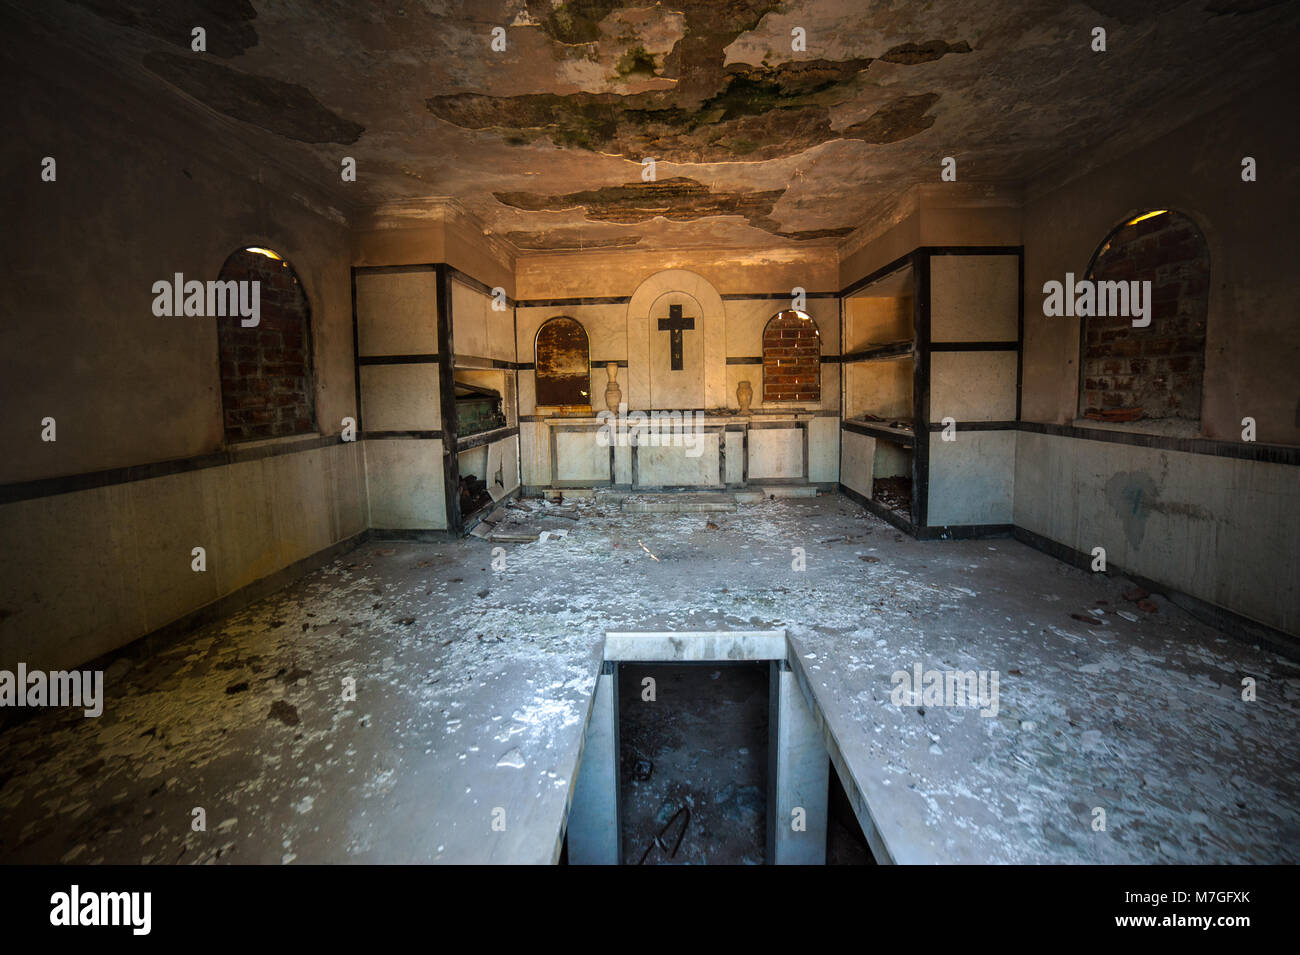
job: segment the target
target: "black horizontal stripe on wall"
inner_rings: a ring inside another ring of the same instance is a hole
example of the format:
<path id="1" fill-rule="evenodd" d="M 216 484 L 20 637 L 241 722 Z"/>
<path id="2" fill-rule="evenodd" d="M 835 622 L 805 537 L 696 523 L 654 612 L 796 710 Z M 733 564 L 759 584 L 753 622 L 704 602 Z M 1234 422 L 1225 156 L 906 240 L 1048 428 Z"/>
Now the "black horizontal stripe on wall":
<path id="1" fill-rule="evenodd" d="M 519 427 L 508 427 L 457 438 L 457 452 L 469 450 L 510 438 L 519 434 Z"/>
<path id="2" fill-rule="evenodd" d="M 725 363 L 728 365 L 762 365 L 764 360 L 761 356 L 737 356 L 726 358 Z M 839 364 L 841 361 L 841 356 L 835 355 L 821 355 L 819 361 L 824 364 Z"/>
<path id="3" fill-rule="evenodd" d="M 841 363 L 882 360 L 909 356 L 914 354 L 914 342 L 908 341 L 878 345 L 845 353 L 840 358 Z"/>
<path id="4" fill-rule="evenodd" d="M 429 440 L 434 439 L 441 440 L 445 433 L 441 430 L 384 430 L 380 431 L 366 431 L 363 438 L 371 440 L 412 439 Z"/>
<path id="5" fill-rule="evenodd" d="M 606 296 L 604 297 L 586 297 L 543 299 L 520 300 L 515 303 L 517 308 L 552 308 L 591 305 L 598 305 L 629 304 L 632 296 Z"/>
<path id="6" fill-rule="evenodd" d="M 853 421 L 844 421 L 841 425 L 841 430 L 894 442 L 906 446 L 914 445 L 914 435 L 910 432 L 895 431 L 890 429 L 882 424 L 876 425 L 869 423 Z"/>
<path id="7" fill-rule="evenodd" d="M 374 275 L 385 274 L 406 274 L 436 271 L 436 264 L 407 264 L 409 265 L 383 266 L 353 266 L 352 269 L 354 273 Z"/>
<path id="8" fill-rule="evenodd" d="M 449 275 L 471 288 L 490 297 L 494 297 L 493 288 L 480 280 L 448 264 L 442 263 L 419 263 L 415 264 L 380 266 L 353 266 L 352 271 L 357 274 L 377 275 L 382 274 L 405 274 L 425 272 L 436 272 L 440 265 L 444 265 Z M 508 307 L 515 307 L 518 303 L 507 294 L 505 301 Z"/>
<path id="9" fill-rule="evenodd" d="M 867 287 L 915 262 L 916 257 L 931 255 L 1010 255 L 1023 256 L 1023 246 L 968 246 L 956 247 L 934 246 L 922 246 L 902 255 L 843 287 L 838 294 L 842 297 L 847 296 Z"/>
<path id="10" fill-rule="evenodd" d="M 472 289 L 491 298 L 495 298 L 495 289 L 480 280 L 448 264 L 447 269 L 450 276 Z M 517 302 L 507 294 L 503 300 L 508 307 L 515 307 Z"/>
<path id="11" fill-rule="evenodd" d="M 1237 442 L 1203 438 L 1186 438 L 1074 426 L 1022 421 L 1018 425 L 1018 430 L 1071 438 L 1124 444 L 1147 448 L 1216 456 L 1295 466 L 1300 465 L 1300 446 L 1273 445 L 1250 442 Z"/>
<path id="12" fill-rule="evenodd" d="M 489 369 L 512 370 L 517 370 L 519 366 L 517 362 L 506 360 L 457 353 L 454 357 L 455 367 L 467 370 L 485 370 Z"/>
<path id="13" fill-rule="evenodd" d="M 954 425 L 957 431 L 1014 431 L 1019 430 L 1019 423 L 1014 421 L 1005 421 L 974 420 L 972 421 L 955 421 Z M 941 432 L 947 426 L 941 422 L 930 422 L 929 427 L 929 432 Z"/>
<path id="14" fill-rule="evenodd" d="M 337 435 L 301 440 L 288 439 L 274 444 L 242 448 L 237 445 L 226 449 L 192 457 L 0 485 L 0 505 L 110 486 L 288 454 L 300 453 L 344 442 Z M 968 422 L 965 426 L 973 430 L 1015 430 L 1077 439 L 1103 441 L 1194 454 L 1203 454 L 1291 466 L 1300 466 L 1300 447 L 1194 438 L 1181 438 L 1025 421 L 1019 422 Z M 442 439 L 442 431 L 367 431 L 357 439 Z M 840 429 L 902 442 L 911 441 L 913 436 L 896 434 L 859 422 L 843 421 Z M 836 410 L 810 410 L 797 413 L 825 417 L 838 417 Z M 520 415 L 517 420 L 528 422 L 542 421 L 556 416 Z M 931 425 L 931 430 L 942 430 L 940 425 Z"/>
<path id="15" fill-rule="evenodd" d="M 969 255 L 1004 255 L 1008 256 L 1019 255 L 1023 251 L 1023 246 L 1008 246 L 993 245 L 989 246 L 923 246 L 918 250 L 933 255 L 946 256 Z"/>
<path id="16" fill-rule="evenodd" d="M 1009 341 L 981 341 L 959 342 L 932 342 L 930 346 L 932 352 L 936 351 L 947 352 L 1007 351 L 1017 351 L 1021 344 L 1015 340 Z"/>
<path id="17" fill-rule="evenodd" d="M 361 366 L 409 364 L 425 364 L 438 363 L 438 354 L 410 354 L 408 355 L 393 355 L 359 356 L 356 363 Z"/>
<path id="18" fill-rule="evenodd" d="M 793 302 L 794 295 L 790 292 L 775 292 L 771 293 L 731 293 L 721 294 L 720 298 L 724 301 L 741 301 L 748 300 L 775 301 L 784 300 Z M 836 291 L 823 291 L 819 292 L 805 291 L 804 299 L 837 299 L 840 293 Z"/>
<path id="19" fill-rule="evenodd" d="M 242 448 L 238 445 L 206 454 L 184 458 L 0 485 L 0 504 L 11 503 L 123 484 L 296 453 L 301 453 L 345 442 L 337 435 L 295 440 L 291 438 L 271 444 Z"/>

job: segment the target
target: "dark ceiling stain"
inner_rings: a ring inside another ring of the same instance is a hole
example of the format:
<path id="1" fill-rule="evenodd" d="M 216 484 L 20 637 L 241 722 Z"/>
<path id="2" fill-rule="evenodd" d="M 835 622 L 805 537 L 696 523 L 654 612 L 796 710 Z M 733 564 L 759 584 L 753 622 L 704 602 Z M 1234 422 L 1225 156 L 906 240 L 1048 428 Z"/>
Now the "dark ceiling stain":
<path id="1" fill-rule="evenodd" d="M 698 181 L 681 176 L 650 183 L 637 182 L 553 196 L 526 192 L 494 192 L 497 201 L 528 211 L 558 211 L 582 207 L 590 219 L 620 223 L 639 223 L 661 216 L 674 221 L 687 221 L 717 215 L 741 215 L 752 221 L 766 219 L 775 203 L 784 194 L 784 189 L 738 193 L 715 193 Z"/>
<path id="2" fill-rule="evenodd" d="M 358 140 L 365 127 L 340 117 L 321 104 L 305 87 L 268 77 L 242 72 L 201 57 L 159 52 L 144 56 L 144 65 L 153 72 L 216 111 L 285 137 L 305 143 L 327 143 L 350 144 Z"/>
<path id="3" fill-rule="evenodd" d="M 255 20 L 258 14 L 248 0 L 124 0 L 69 0 L 110 22 L 139 31 L 189 50 L 191 46 L 193 27 L 203 27 L 206 33 L 206 52 L 222 58 L 234 57 L 257 45 L 259 38 L 250 21 Z"/>
<path id="4" fill-rule="evenodd" d="M 579 148 L 638 161 L 648 156 L 667 161 L 703 162 L 782 159 L 836 138 L 855 138 L 874 143 L 893 142 L 929 127 L 934 121 L 913 114 L 918 98 L 905 98 L 848 131 L 833 129 L 829 109 L 856 93 L 849 88 L 874 60 L 868 57 L 834 61 L 821 59 L 769 65 L 726 64 L 726 48 L 742 34 L 754 30 L 768 13 L 781 8 L 780 0 L 678 0 L 672 7 L 683 15 L 684 34 L 661 61 L 635 44 L 635 35 L 615 38 L 630 44 L 614 69 L 619 76 L 659 76 L 677 81 L 672 89 L 621 95 L 612 93 L 536 94 L 500 97 L 468 92 L 428 97 L 426 107 L 440 119 L 466 129 L 496 130 L 510 146 L 545 140 L 563 148 Z M 558 46 L 557 56 L 588 56 L 591 45 L 603 39 L 601 23 L 617 9 L 645 7 L 642 0 L 526 0 L 528 14 Z M 967 41 L 931 40 L 894 46 L 880 58 L 888 62 L 909 65 L 931 62 L 946 55 L 972 52 Z"/>
<path id="5" fill-rule="evenodd" d="M 861 123 L 837 131 L 831 124 L 830 107 L 847 97 L 847 88 L 873 61 L 867 57 L 840 61 L 814 60 L 759 67 L 734 64 L 719 76 L 716 91 L 705 100 L 689 106 L 678 89 L 620 95 L 613 93 L 538 94 L 498 97 L 475 93 L 460 93 L 430 97 L 425 104 L 433 115 L 460 128 L 501 131 L 507 144 L 520 145 L 546 139 L 558 146 L 619 155 L 636 162 L 648 156 L 674 162 L 714 162 L 738 159 L 765 160 L 787 157 L 834 139 L 847 138 L 873 143 L 897 142 L 932 126 L 934 118 L 923 114 L 939 99 L 936 92 L 898 98 Z M 925 44 L 906 44 L 889 52 L 901 63 L 928 62 L 949 53 L 971 52 L 968 44 L 931 41 Z"/>
<path id="6" fill-rule="evenodd" d="M 785 189 L 745 192 L 715 192 L 696 180 L 682 176 L 650 183 L 637 182 L 559 195 L 522 192 L 496 192 L 494 197 L 504 204 L 527 211 L 561 211 L 582 208 L 588 219 L 625 224 L 640 223 L 659 217 L 674 221 L 691 221 L 713 216 L 743 216 L 749 224 L 775 235 L 796 239 L 809 239 L 848 234 L 851 228 L 797 232 L 779 232 L 777 222 L 770 217 L 775 204 L 785 193 Z"/>
<path id="7" fill-rule="evenodd" d="M 893 143 L 908 138 L 932 126 L 935 118 L 925 114 L 939 98 L 938 93 L 927 93 L 901 97 L 875 113 L 865 121 L 851 125 L 842 131 L 843 137 L 875 144 Z"/>
<path id="8" fill-rule="evenodd" d="M 624 248 L 636 246 L 640 241 L 640 235 L 631 235 L 596 239 L 586 238 L 574 233 L 511 231 L 503 236 L 517 248 L 532 251 L 558 251 Z"/>
<path id="9" fill-rule="evenodd" d="M 660 75 L 678 80 L 678 91 L 687 107 L 715 93 L 725 65 L 725 48 L 743 33 L 753 30 L 767 13 L 780 8 L 780 0 L 679 0 L 672 7 L 683 14 L 685 34 L 664 57 Z M 601 39 L 600 23 L 616 9 L 646 7 L 644 0 L 568 0 L 557 4 L 552 0 L 526 0 L 527 11 L 549 38 L 566 47 L 580 48 Z M 584 55 L 579 48 L 573 55 Z"/>
<path id="10" fill-rule="evenodd" d="M 849 226 L 839 228 L 811 230 L 787 231 L 778 231 L 771 233 L 777 236 L 802 241 L 826 238 L 842 237 L 855 231 L 855 227 Z"/>
<path id="11" fill-rule="evenodd" d="M 965 40 L 952 45 L 943 40 L 932 40 L 921 44 L 907 43 L 892 48 L 880 57 L 882 61 L 907 65 L 914 65 L 934 61 L 949 53 L 968 53 L 972 50 Z"/>
<path id="12" fill-rule="evenodd" d="M 608 14 L 621 7 L 633 5 L 622 0 L 571 0 L 553 7 L 550 0 L 527 0 L 526 7 L 530 16 L 539 21 L 543 32 L 558 42 L 568 44 L 580 44 L 594 42 L 600 38 L 599 24 Z"/>

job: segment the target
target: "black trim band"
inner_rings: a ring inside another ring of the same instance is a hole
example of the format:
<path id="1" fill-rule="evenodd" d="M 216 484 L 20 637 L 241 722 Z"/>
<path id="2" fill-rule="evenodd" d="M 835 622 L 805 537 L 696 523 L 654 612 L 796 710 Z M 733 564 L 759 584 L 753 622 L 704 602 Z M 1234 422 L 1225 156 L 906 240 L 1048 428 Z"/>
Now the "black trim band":
<path id="1" fill-rule="evenodd" d="M 512 361 L 472 355 L 458 354 L 455 358 L 455 365 L 456 369 L 473 370 L 517 370 L 517 363 Z"/>
<path id="2" fill-rule="evenodd" d="M 416 364 L 438 363 L 439 359 L 438 354 L 410 354 L 402 355 L 357 356 L 357 366 Z"/>
<path id="3" fill-rule="evenodd" d="M 843 354 L 840 358 L 841 363 L 852 363 L 866 361 L 876 361 L 915 356 L 914 342 L 907 341 L 876 345 Z"/>
<path id="4" fill-rule="evenodd" d="M 439 440 L 443 439 L 443 431 L 439 430 L 387 430 L 385 431 L 374 431 L 368 432 L 363 436 L 368 440 L 393 440 L 402 439 Z"/>
<path id="5" fill-rule="evenodd" d="M 236 464 L 289 454 L 304 452 L 344 443 L 338 435 L 323 435 L 310 439 L 283 439 L 275 443 L 253 447 L 233 446 L 203 455 L 103 470 L 0 485 L 0 505 L 65 494 Z"/>
<path id="6" fill-rule="evenodd" d="M 550 308 L 593 305 L 600 305 L 629 304 L 632 296 L 607 296 L 605 297 L 585 297 L 546 299 L 520 300 L 515 303 L 515 308 Z"/>
<path id="7" fill-rule="evenodd" d="M 959 342 L 931 342 L 931 351 L 956 352 L 1001 351 L 1017 351 L 1021 344 L 1017 341 L 977 341 Z"/>
<path id="8" fill-rule="evenodd" d="M 1049 435 L 1122 444 L 1148 448 L 1239 459 L 1294 466 L 1300 465 L 1300 446 L 1271 445 L 1248 442 L 1234 442 L 1203 438 L 1180 438 L 1169 436 L 1086 428 L 1076 426 L 1020 421 L 1017 430 Z"/>
<path id="9" fill-rule="evenodd" d="M 954 421 L 954 425 L 957 431 L 1015 431 L 1019 430 L 1017 421 L 976 420 L 974 421 Z M 947 426 L 940 422 L 930 422 L 928 428 L 930 432 L 935 433 L 943 431 Z"/>
<path id="10" fill-rule="evenodd" d="M 788 300 L 793 301 L 794 296 L 786 291 L 779 293 L 726 293 L 719 296 L 723 301 L 765 300 Z M 829 299 L 838 298 L 840 293 L 834 291 L 820 292 L 804 291 L 804 299 Z"/>
<path id="11" fill-rule="evenodd" d="M 506 427 L 471 435 L 458 439 L 457 448 L 457 453 L 494 443 L 500 440 L 504 440 L 519 434 L 519 429 L 515 427 Z"/>
<path id="12" fill-rule="evenodd" d="M 911 448 L 915 442 L 915 437 L 913 433 L 899 433 L 882 425 L 874 425 L 870 423 L 857 421 L 843 421 L 841 425 L 841 431 L 847 431 L 896 443 Z"/>
<path id="13" fill-rule="evenodd" d="M 504 292 L 504 286 L 492 287 L 468 274 L 448 264 L 446 268 L 450 276 L 473 290 L 495 300 L 495 288 L 500 288 Z M 507 307 L 515 307 L 515 301 L 507 294 L 504 299 Z"/>

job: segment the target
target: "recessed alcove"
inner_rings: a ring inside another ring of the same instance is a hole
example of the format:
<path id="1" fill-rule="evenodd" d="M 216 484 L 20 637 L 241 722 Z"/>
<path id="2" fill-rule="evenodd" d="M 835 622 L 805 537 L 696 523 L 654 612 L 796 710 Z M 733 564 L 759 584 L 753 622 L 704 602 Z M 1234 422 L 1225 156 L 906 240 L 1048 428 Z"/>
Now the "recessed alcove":
<path id="1" fill-rule="evenodd" d="M 790 649 L 784 631 L 607 633 L 603 665 L 591 707 L 582 759 L 575 779 L 566 835 L 566 860 L 574 864 L 638 864 L 652 852 L 660 862 L 707 861 L 710 851 L 727 863 L 822 864 L 826 859 L 830 763 L 819 719 L 789 662 Z M 654 777 L 652 751 L 667 754 L 669 774 L 659 791 L 636 787 Z M 693 838 L 680 858 L 679 835 L 691 832 L 686 812 L 718 829 Z M 635 706 L 669 706 L 673 692 L 680 693 L 678 714 L 638 712 Z M 757 840 L 759 818 L 764 836 L 761 852 Z M 641 698 L 653 686 L 655 702 Z M 635 702 L 624 699 L 628 692 L 638 693 Z M 715 693 L 707 685 L 716 682 L 723 688 Z"/>
<path id="2" fill-rule="evenodd" d="M 625 864 L 762 864 L 766 859 L 769 666 L 757 661 L 619 664 L 618 669 L 619 782 L 622 858 Z"/>

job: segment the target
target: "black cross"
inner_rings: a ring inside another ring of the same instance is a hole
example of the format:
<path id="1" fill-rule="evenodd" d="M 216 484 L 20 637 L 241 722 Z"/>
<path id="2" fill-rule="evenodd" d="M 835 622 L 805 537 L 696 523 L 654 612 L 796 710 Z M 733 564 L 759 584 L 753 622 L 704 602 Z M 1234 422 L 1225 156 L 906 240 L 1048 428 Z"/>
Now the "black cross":
<path id="1" fill-rule="evenodd" d="M 694 319 L 682 317 L 682 305 L 670 305 L 669 310 L 670 314 L 668 318 L 659 318 L 658 323 L 658 330 L 670 332 L 670 370 L 683 370 L 683 330 L 694 330 Z"/>

